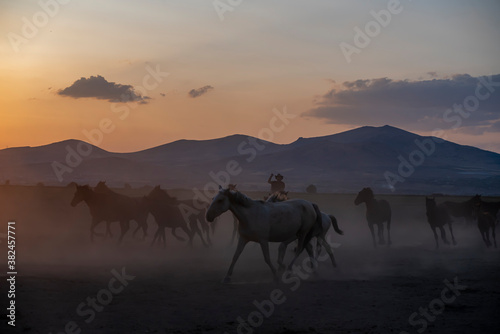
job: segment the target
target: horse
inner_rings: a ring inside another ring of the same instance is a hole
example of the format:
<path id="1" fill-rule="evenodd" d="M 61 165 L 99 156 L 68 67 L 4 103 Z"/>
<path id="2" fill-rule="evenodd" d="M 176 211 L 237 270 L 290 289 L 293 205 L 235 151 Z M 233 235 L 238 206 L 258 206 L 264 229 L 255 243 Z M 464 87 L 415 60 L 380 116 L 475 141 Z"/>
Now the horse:
<path id="1" fill-rule="evenodd" d="M 484 212 L 487 212 L 497 221 L 498 213 L 500 210 L 500 202 L 485 202 L 481 200 L 480 203 L 481 207 Z"/>
<path id="2" fill-rule="evenodd" d="M 439 228 L 441 232 L 441 238 L 445 244 L 449 245 L 444 228 L 447 223 L 451 234 L 453 245 L 457 244 L 454 237 L 452 227 L 452 220 L 450 216 L 449 212 L 446 206 L 442 204 L 437 205 L 435 199 L 433 198 L 426 197 L 426 213 L 428 222 L 434 234 L 436 245 L 436 249 L 439 249 L 438 238 L 436 228 Z"/>
<path id="3" fill-rule="evenodd" d="M 111 195 L 111 196 L 115 196 L 119 199 L 127 200 L 128 197 L 134 201 L 129 201 L 130 204 L 135 207 L 134 211 L 136 215 L 132 219 L 136 221 L 138 225 L 136 229 L 133 233 L 133 237 L 142 227 L 143 233 L 143 238 L 147 237 L 147 227 L 148 229 L 147 220 L 149 213 L 147 205 L 144 198 L 138 198 L 130 197 L 117 193 L 112 190 L 106 185 L 105 181 L 101 181 L 94 187 L 94 191 Z M 112 236 L 110 228 L 110 221 L 107 222 L 106 236 Z"/>
<path id="4" fill-rule="evenodd" d="M 473 221 L 473 213 L 475 204 L 481 201 L 481 195 L 477 194 L 469 200 L 462 202 L 458 202 L 446 201 L 442 203 L 447 209 L 449 213 L 452 217 L 461 217 L 465 218 L 466 225 L 470 225 Z"/>
<path id="5" fill-rule="evenodd" d="M 192 243 L 195 233 L 199 234 L 204 245 L 208 246 L 202 236 L 196 222 L 185 218 L 182 211 L 181 212 L 180 202 L 174 197 L 169 196 L 166 191 L 160 188 L 160 186 L 156 186 L 145 198 L 146 202 L 148 203 L 149 209 L 156 221 L 158 227 L 151 244 L 153 246 L 157 239 L 159 242 L 163 241 L 163 246 L 166 247 L 165 227 L 172 228 L 171 234 L 180 241 L 184 241 L 186 240 L 176 234 L 176 229 L 180 228 L 189 236 L 189 243 L 192 247 Z M 187 227 L 189 222 L 190 229 Z"/>
<path id="6" fill-rule="evenodd" d="M 480 232 L 483 240 L 488 248 L 492 245 L 489 238 L 489 231 L 491 227 L 495 249 L 497 248 L 495 231 L 496 225 L 495 220 L 496 222 L 496 216 L 492 215 L 491 211 L 488 211 L 489 207 L 483 205 L 487 202 L 480 202 L 476 204 L 475 213 L 477 220 L 477 225 Z"/>
<path id="7" fill-rule="evenodd" d="M 90 231 L 90 238 L 93 243 L 94 239 L 94 235 L 100 235 L 94 231 L 95 227 L 102 221 L 109 222 L 119 221 L 121 229 L 121 234 L 118 241 L 120 243 L 130 227 L 130 220 L 133 220 L 136 215 L 135 208 L 132 202 L 135 202 L 130 198 L 121 198 L 105 193 L 99 193 L 94 191 L 87 185 L 81 186 L 77 185 L 74 196 L 70 205 L 74 207 L 82 201 L 86 203 L 89 208 L 92 219 Z"/>
<path id="8" fill-rule="evenodd" d="M 238 220 L 234 214 L 232 214 L 233 228 L 231 240 L 229 245 L 231 246 L 233 244 L 238 232 Z M 216 233 L 215 232 L 216 226 L 218 222 L 219 218 L 218 216 L 211 225 L 212 227 L 212 234 Z M 228 184 L 228 189 L 230 190 L 237 191 L 236 186 L 238 185 L 236 184 Z M 206 208 L 207 210 L 210 203 L 207 203 L 207 206 Z"/>
<path id="9" fill-rule="evenodd" d="M 331 225 L 337 234 L 343 235 L 343 231 L 339 229 L 336 218 L 332 215 L 321 212 L 322 223 L 322 227 L 313 237 L 317 237 L 316 256 L 316 260 L 321 252 L 321 247 L 323 246 L 327 252 L 330 257 L 333 267 L 336 267 L 336 262 L 334 257 L 333 252 L 330 246 L 326 240 L 326 235 L 330 226 Z M 282 202 L 288 200 L 288 192 L 282 191 L 277 191 L 269 196 L 266 200 L 266 202 Z M 280 244 L 280 254 L 285 254 L 288 244 L 284 242 Z M 282 264 L 283 260 L 282 258 L 277 261 Z"/>
<path id="10" fill-rule="evenodd" d="M 389 203 L 385 200 L 375 200 L 373 192 L 371 188 L 363 188 L 358 194 L 354 201 L 354 205 L 358 205 L 362 203 L 366 203 L 366 218 L 372 237 L 374 247 L 377 247 L 376 238 L 375 239 L 374 229 L 373 225 L 377 225 L 378 229 L 378 233 L 379 243 L 381 245 L 385 244 L 383 229 L 383 223 L 387 221 L 388 245 L 391 245 L 390 229 L 391 221 L 391 208 Z"/>
<path id="11" fill-rule="evenodd" d="M 299 241 L 295 256 L 289 266 L 289 270 L 305 247 L 312 261 L 314 261 L 312 249 L 309 243 L 316 229 L 321 229 L 321 213 L 317 205 L 304 200 L 296 199 L 283 202 L 272 203 L 251 199 L 239 192 L 219 187 L 219 193 L 215 196 L 206 213 L 207 222 L 211 222 L 223 213 L 229 210 L 239 219 L 238 229 L 239 237 L 238 244 L 231 263 L 223 282 L 230 283 L 234 267 L 246 244 L 250 241 L 256 242 L 260 244 L 266 263 L 272 271 L 275 281 L 277 281 L 277 272 L 271 262 L 269 252 L 269 242 L 284 242 L 289 243 L 297 239 Z"/>

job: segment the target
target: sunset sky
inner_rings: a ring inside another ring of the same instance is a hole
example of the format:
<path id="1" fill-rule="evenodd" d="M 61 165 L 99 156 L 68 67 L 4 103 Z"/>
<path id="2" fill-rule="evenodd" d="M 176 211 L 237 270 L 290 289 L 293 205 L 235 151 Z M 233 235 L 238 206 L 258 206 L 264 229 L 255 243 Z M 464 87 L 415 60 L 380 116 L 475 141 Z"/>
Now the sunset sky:
<path id="1" fill-rule="evenodd" d="M 136 151 L 180 139 L 211 139 L 239 133 L 258 137 L 264 128 L 270 128 L 276 110 L 297 116 L 275 133 L 272 142 L 289 143 L 299 138 L 332 134 L 365 125 L 391 125 L 427 136 L 438 127 L 445 130 L 449 140 L 500 152 L 500 4 L 499 0 L 468 1 L 464 0 L 378 1 L 299 1 L 227 0 L 213 1 L 163 0 L 133 1 L 62 0 L 20 1 L 0 0 L 0 148 L 19 146 L 37 146 L 72 138 L 90 141 L 84 133 L 108 124 L 99 147 L 116 152 Z M 446 111 L 464 102 L 471 111 Z"/>

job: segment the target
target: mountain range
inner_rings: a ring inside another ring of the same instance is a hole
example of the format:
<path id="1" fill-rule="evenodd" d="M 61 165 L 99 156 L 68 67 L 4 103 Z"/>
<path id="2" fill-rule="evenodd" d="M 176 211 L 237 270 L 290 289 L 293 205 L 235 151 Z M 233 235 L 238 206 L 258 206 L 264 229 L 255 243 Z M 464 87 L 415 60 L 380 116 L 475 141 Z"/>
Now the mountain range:
<path id="1" fill-rule="evenodd" d="M 71 182 L 94 184 L 105 179 L 110 186 L 122 186 L 127 183 L 134 187 L 160 184 L 166 188 L 209 188 L 224 182 L 236 183 L 241 190 L 269 190 L 267 179 L 271 173 L 283 175 L 288 190 L 303 192 L 308 185 L 314 184 L 319 192 L 355 193 L 364 187 L 370 186 L 378 193 L 421 194 L 441 193 L 448 194 L 467 194 L 500 195 L 500 154 L 454 143 L 434 137 L 425 137 L 387 125 L 380 127 L 367 126 L 332 135 L 309 138 L 301 138 L 289 144 L 278 144 L 243 135 L 236 135 L 210 140 L 181 140 L 137 152 L 127 153 L 112 153 L 78 140 L 68 140 L 38 147 L 19 147 L 0 150 L 0 182 L 9 180 L 11 184 L 35 184 L 41 182 L 47 185 L 65 185 Z"/>

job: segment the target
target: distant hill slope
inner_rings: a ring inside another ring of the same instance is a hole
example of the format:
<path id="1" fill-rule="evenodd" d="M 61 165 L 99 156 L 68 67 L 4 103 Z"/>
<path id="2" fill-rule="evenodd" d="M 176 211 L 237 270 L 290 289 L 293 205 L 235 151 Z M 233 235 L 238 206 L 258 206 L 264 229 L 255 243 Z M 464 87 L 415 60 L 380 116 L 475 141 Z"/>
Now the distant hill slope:
<path id="1" fill-rule="evenodd" d="M 373 127 L 366 126 L 341 133 L 313 138 L 300 138 L 291 144 L 281 145 L 242 135 L 236 135 L 210 140 L 181 140 L 141 151 L 129 153 L 112 153 L 80 141 L 70 140 L 38 147 L 23 147 L 0 150 L 0 183 L 8 179 L 13 183 L 32 184 L 42 182 L 48 185 L 65 184 L 73 182 L 94 184 L 102 179 L 113 185 L 120 186 L 126 183 L 137 186 L 161 184 L 165 187 L 201 188 L 215 186 L 216 181 L 223 182 L 229 174 L 231 183 L 237 183 L 242 190 L 266 190 L 270 188 L 266 182 L 270 173 L 280 173 L 284 175 L 287 188 L 293 191 L 302 191 L 310 184 L 315 184 L 319 192 L 358 192 L 362 187 L 371 186 L 376 192 L 416 194 L 438 193 L 500 195 L 500 154 L 429 137 L 424 137 L 391 126 Z"/>

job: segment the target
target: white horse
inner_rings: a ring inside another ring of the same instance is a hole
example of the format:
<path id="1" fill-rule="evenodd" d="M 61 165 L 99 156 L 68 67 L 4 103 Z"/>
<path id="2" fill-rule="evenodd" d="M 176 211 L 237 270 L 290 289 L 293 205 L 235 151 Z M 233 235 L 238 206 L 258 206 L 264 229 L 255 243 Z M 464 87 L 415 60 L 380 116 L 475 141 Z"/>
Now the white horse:
<path id="1" fill-rule="evenodd" d="M 333 252 L 330 246 L 326 240 L 326 235 L 331 225 L 337 234 L 343 235 L 343 232 L 338 226 L 336 218 L 332 215 L 321 212 L 322 224 L 322 228 L 317 230 L 312 237 L 316 237 L 317 241 L 316 254 L 316 259 L 321 252 L 323 246 L 330 257 L 333 267 L 336 267 L 336 262 L 334 257 Z M 282 202 L 288 200 L 288 192 L 276 192 L 268 197 L 265 202 Z M 283 261 L 286 250 L 289 243 L 282 242 L 279 247 L 278 263 L 281 269 L 283 266 Z"/>
<path id="2" fill-rule="evenodd" d="M 277 272 L 271 262 L 269 252 L 269 242 L 291 242 L 298 239 L 298 244 L 294 258 L 289 266 L 289 269 L 305 247 L 313 261 L 312 248 L 309 243 L 312 236 L 321 226 L 321 213 L 316 205 L 310 202 L 298 199 L 275 203 L 253 200 L 239 192 L 219 187 L 219 192 L 214 198 L 206 213 L 207 221 L 212 222 L 216 217 L 229 210 L 238 218 L 239 222 L 238 230 L 239 236 L 238 244 L 230 266 L 223 282 L 230 282 L 234 266 L 245 246 L 250 240 L 260 244 L 265 261 L 270 268 L 277 282 Z"/>

